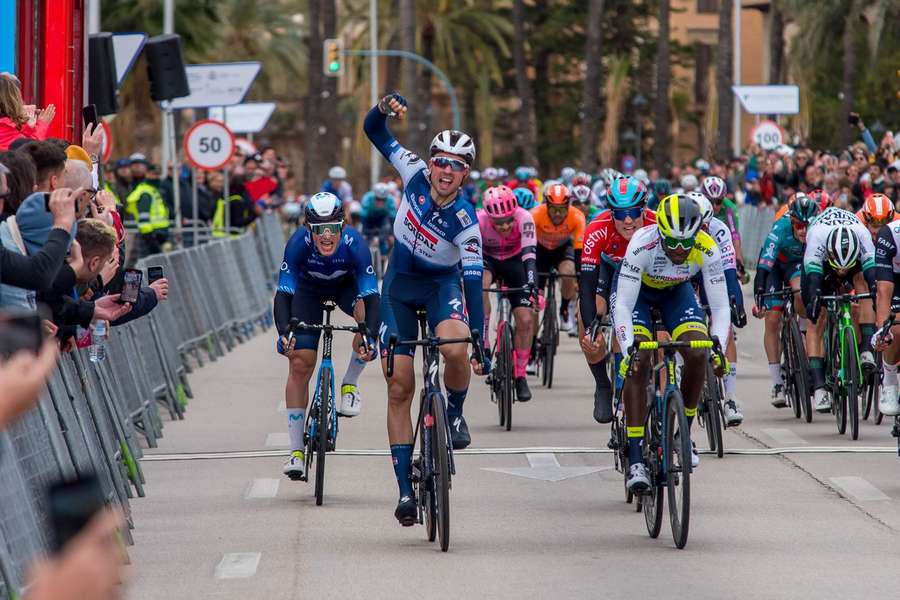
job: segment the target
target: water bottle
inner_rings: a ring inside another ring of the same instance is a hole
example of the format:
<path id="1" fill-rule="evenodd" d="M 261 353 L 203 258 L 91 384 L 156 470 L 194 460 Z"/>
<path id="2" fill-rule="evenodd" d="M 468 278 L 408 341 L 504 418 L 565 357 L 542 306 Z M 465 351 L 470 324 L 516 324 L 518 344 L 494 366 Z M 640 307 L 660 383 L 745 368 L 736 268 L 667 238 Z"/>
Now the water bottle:
<path id="1" fill-rule="evenodd" d="M 90 348 L 90 360 L 96 363 L 105 361 L 107 353 L 107 324 L 105 320 L 99 319 L 93 323 L 92 332 L 92 344 Z"/>

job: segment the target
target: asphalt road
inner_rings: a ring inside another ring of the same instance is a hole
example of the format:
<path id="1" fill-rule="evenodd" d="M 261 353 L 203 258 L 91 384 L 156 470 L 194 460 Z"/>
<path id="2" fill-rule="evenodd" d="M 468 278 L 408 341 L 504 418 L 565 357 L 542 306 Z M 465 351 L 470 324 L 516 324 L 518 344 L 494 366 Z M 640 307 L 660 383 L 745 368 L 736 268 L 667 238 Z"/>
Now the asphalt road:
<path id="1" fill-rule="evenodd" d="M 435 598 L 616 598 L 677 593 L 689 598 L 854 598 L 895 597 L 894 567 L 900 544 L 900 462 L 887 418 L 882 426 L 863 422 L 859 442 L 837 434 L 832 415 L 816 415 L 811 425 L 794 419 L 790 410 L 771 408 L 760 321 L 754 321 L 740 335 L 738 389 L 746 418 L 744 426 L 726 431 L 726 449 L 750 451 L 718 458 L 705 454 L 693 477 L 690 539 L 685 550 L 675 550 L 666 516 L 659 539 L 647 537 L 643 516 L 624 503 L 622 479 L 605 447 L 610 429 L 592 421 L 592 381 L 574 339 L 563 338 L 555 386 L 549 391 L 533 380 L 534 400 L 514 407 L 513 432 L 501 431 L 485 384 L 474 381 L 465 408 L 473 440 L 470 452 L 457 454 L 457 476 L 453 479 L 451 545 L 447 555 L 425 539 L 424 527 L 400 528 L 392 515 L 398 492 L 387 451 L 385 384 L 375 363 L 362 375 L 363 415 L 342 422 L 338 445 L 345 453 L 328 457 L 325 506 L 315 507 L 311 484 L 288 481 L 281 474 L 287 422 L 281 409 L 287 361 L 274 353 L 271 333 L 260 336 L 190 376 L 195 395 L 184 422 L 167 423 L 159 448 L 146 452 L 147 497 L 132 501 L 136 529 L 126 597 L 136 600 L 171 600 L 175 598 L 257 599 L 430 597 Z M 343 336 L 334 344 L 338 376 L 342 374 L 350 342 Z M 840 448 L 874 448 L 866 453 L 835 453 Z M 705 434 L 694 426 L 698 446 L 705 449 Z M 236 451 L 257 451 L 241 458 L 220 455 Z M 595 452 L 574 452 L 571 448 L 595 448 Z"/>

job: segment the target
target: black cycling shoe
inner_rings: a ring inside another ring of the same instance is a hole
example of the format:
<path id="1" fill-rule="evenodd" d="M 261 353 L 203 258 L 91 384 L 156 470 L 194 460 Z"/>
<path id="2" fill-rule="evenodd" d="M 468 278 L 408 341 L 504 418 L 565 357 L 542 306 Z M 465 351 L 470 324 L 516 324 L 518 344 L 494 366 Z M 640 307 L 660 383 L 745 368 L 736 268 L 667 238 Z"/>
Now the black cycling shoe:
<path id="1" fill-rule="evenodd" d="M 532 394 L 528 385 L 526 377 L 515 377 L 515 383 L 516 397 L 519 402 L 527 402 L 532 398 Z"/>
<path id="2" fill-rule="evenodd" d="M 611 387 L 596 387 L 594 394 L 594 408 L 593 415 L 595 420 L 599 423 L 603 424 L 611 422 L 613 417 L 611 403 L 612 395 L 612 391 Z"/>
<path id="3" fill-rule="evenodd" d="M 418 515 L 418 509 L 416 500 L 414 496 L 404 496 L 399 499 L 395 512 L 395 517 L 402 526 L 407 527 L 414 525 L 416 523 Z"/>
<path id="4" fill-rule="evenodd" d="M 460 450 L 469 446 L 471 442 L 471 439 L 465 419 L 461 415 L 451 420 L 450 425 L 452 446 L 453 450 Z"/>

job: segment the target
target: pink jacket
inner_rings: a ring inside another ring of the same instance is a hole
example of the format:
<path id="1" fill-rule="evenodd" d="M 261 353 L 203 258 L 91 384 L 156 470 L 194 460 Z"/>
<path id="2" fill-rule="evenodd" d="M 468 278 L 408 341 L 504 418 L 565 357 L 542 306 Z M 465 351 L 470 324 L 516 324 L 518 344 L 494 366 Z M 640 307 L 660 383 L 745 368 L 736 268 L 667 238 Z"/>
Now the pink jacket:
<path id="1" fill-rule="evenodd" d="M 23 137 L 36 140 L 43 140 L 47 138 L 49 127 L 49 123 L 39 120 L 33 125 L 25 124 L 21 128 L 17 128 L 14 121 L 8 117 L 2 117 L 0 120 L 0 151 L 4 151 L 8 150 L 10 144 L 15 140 Z"/>

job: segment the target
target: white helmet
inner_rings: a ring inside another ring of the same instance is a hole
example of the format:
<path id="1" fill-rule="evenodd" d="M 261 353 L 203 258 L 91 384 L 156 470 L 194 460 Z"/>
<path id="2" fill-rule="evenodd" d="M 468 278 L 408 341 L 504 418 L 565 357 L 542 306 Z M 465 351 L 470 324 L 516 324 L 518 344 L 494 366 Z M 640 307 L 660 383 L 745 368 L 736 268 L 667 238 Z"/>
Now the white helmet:
<path id="1" fill-rule="evenodd" d="M 476 155 L 476 150 L 474 142 L 470 136 L 463 132 L 455 130 L 445 130 L 438 133 L 431 142 L 430 149 L 430 153 L 433 157 L 437 152 L 443 152 L 463 157 L 469 166 L 473 165 Z"/>
<path id="2" fill-rule="evenodd" d="M 387 199 L 390 195 L 390 190 L 387 184 L 383 182 L 376 182 L 373 188 L 373 194 L 375 198 L 382 199 Z"/>
<path id="3" fill-rule="evenodd" d="M 346 171 L 343 167 L 339 166 L 334 166 L 328 170 L 328 178 L 333 179 L 341 180 L 346 179 L 347 175 Z"/>
<path id="4" fill-rule="evenodd" d="M 398 184 L 394 181 L 392 180 L 387 183 L 388 191 L 393 195 L 397 193 L 399 189 Z"/>
<path id="5" fill-rule="evenodd" d="M 846 225 L 839 225 L 829 232 L 826 242 L 826 253 L 829 264 L 834 268 L 844 270 L 851 268 L 858 260 L 860 253 L 860 246 L 859 241 L 851 228 Z"/>
<path id="6" fill-rule="evenodd" d="M 709 199 L 701 192 L 694 191 L 687 193 L 687 196 L 695 201 L 700 211 L 703 225 L 708 225 L 713 216 L 713 208 Z"/>
<path id="7" fill-rule="evenodd" d="M 477 181 L 481 179 L 481 172 L 477 170 L 472 170 L 470 174 L 470 179 L 473 181 Z"/>
<path id="8" fill-rule="evenodd" d="M 495 180 L 499 178 L 498 170 L 493 167 L 487 167 L 482 174 L 483 179 L 488 180 L 486 181 L 491 181 Z"/>
<path id="9" fill-rule="evenodd" d="M 605 183 L 608 188 L 615 179 L 626 177 L 622 173 L 612 168 L 604 168 L 600 173 L 600 177 Z"/>
<path id="10" fill-rule="evenodd" d="M 680 182 L 681 186 L 685 193 L 696 190 L 699 186 L 699 182 L 696 176 L 690 173 L 681 177 Z"/>
<path id="11" fill-rule="evenodd" d="M 497 168 L 498 178 L 503 179 L 507 179 L 509 175 L 508 171 L 504 168 L 500 167 L 501 168 Z"/>
<path id="12" fill-rule="evenodd" d="M 577 185 L 572 188 L 573 199 L 579 204 L 588 204 L 591 199 L 591 190 L 588 186 L 584 185 Z"/>
<path id="13" fill-rule="evenodd" d="M 727 190 L 726 182 L 721 178 L 717 176 L 709 176 L 704 178 L 704 179 L 699 190 L 711 200 L 719 200 L 725 197 Z"/>
<path id="14" fill-rule="evenodd" d="M 639 181 L 645 185 L 649 187 L 650 181 L 647 171 L 639 168 L 633 172 L 632 176 Z"/>
<path id="15" fill-rule="evenodd" d="M 564 167 L 561 171 L 560 175 L 560 179 L 566 184 L 570 183 L 573 178 L 574 178 L 576 174 L 576 170 L 571 167 Z"/>
<path id="16" fill-rule="evenodd" d="M 305 218 L 307 223 L 312 224 L 340 222 L 344 219 L 344 215 L 342 202 L 333 194 L 329 192 L 319 192 L 312 196 L 307 203 L 305 207 Z"/>

